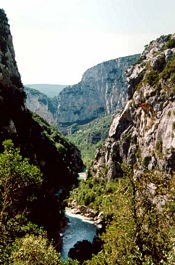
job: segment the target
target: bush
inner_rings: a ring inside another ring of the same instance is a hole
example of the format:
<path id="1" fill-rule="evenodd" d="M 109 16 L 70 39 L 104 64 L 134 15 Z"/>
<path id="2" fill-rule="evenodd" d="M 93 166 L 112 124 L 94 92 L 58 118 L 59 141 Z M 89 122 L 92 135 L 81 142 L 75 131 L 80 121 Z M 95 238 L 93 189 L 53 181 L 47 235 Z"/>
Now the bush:
<path id="1" fill-rule="evenodd" d="M 47 239 L 40 236 L 37 237 L 32 235 L 27 235 L 26 237 L 16 240 L 13 251 L 11 257 L 12 260 L 14 265 L 26 265 L 30 264 L 35 265 L 55 265 L 59 264 L 59 259 L 58 254 L 52 245 L 48 243 Z"/>
<path id="2" fill-rule="evenodd" d="M 90 259 L 92 258 L 93 248 L 93 244 L 91 243 L 87 240 L 82 240 L 84 241 L 78 241 L 74 246 L 74 247 L 69 250 L 68 256 L 72 259 L 76 259 L 82 264 L 84 260 Z"/>
<path id="3" fill-rule="evenodd" d="M 159 81 L 159 77 L 158 73 L 154 70 L 152 69 L 147 75 L 145 81 L 151 86 L 155 85 Z"/>
<path id="4" fill-rule="evenodd" d="M 161 153 L 162 155 L 162 140 L 158 140 L 156 143 L 156 149 L 160 155 Z"/>
<path id="5" fill-rule="evenodd" d="M 160 264 L 169 265 L 173 265 L 175 260 L 175 256 L 173 248 L 174 228 L 174 183 L 175 179 L 173 175 L 171 181 L 165 178 L 161 172 L 145 172 L 136 180 L 134 180 L 132 170 L 128 170 L 124 180 L 119 180 L 116 191 L 117 193 L 113 199 L 111 193 L 111 202 L 114 212 L 112 220 L 106 228 L 105 233 L 102 234 L 101 238 L 104 242 L 104 244 L 101 251 L 89 261 L 84 262 L 89 265 L 95 265 L 118 264 L 122 265 L 129 264 L 145 265 L 152 264 L 156 265 Z M 156 188 L 154 195 L 151 189 L 153 182 Z M 162 203 L 162 198 L 167 198 L 168 195 L 169 201 Z"/>
<path id="6" fill-rule="evenodd" d="M 172 130 L 175 130 L 175 122 L 173 122 L 172 125 Z"/>
<path id="7" fill-rule="evenodd" d="M 162 77 L 165 81 L 166 80 L 175 74 L 175 55 L 173 55 L 171 59 L 166 65 L 164 69 L 161 74 L 161 79 Z M 174 77 L 172 77 L 173 80 L 172 81 L 174 82 Z"/>
<path id="8" fill-rule="evenodd" d="M 173 82 L 175 85 L 175 75 L 174 73 L 171 77 L 172 84 Z"/>
<path id="9" fill-rule="evenodd" d="M 167 42 L 165 45 L 165 49 L 169 49 L 168 48 L 170 49 L 175 47 L 175 38 L 173 38 L 168 41 Z"/>

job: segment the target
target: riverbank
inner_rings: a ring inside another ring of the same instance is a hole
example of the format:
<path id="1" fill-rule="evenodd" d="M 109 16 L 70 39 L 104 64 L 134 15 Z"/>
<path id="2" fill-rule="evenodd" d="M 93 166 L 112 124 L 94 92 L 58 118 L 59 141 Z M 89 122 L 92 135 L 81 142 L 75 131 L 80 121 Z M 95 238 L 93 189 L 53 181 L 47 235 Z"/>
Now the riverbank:
<path id="1" fill-rule="evenodd" d="M 75 244 L 79 241 L 87 240 L 92 243 L 95 236 L 96 236 L 98 228 L 98 226 L 94 224 L 94 222 L 90 220 L 86 220 L 82 215 L 78 214 L 73 214 L 71 208 L 66 208 L 65 211 L 65 215 L 68 220 L 67 227 L 62 235 L 63 243 L 61 254 L 61 256 L 65 261 L 68 257 L 68 254 L 70 249 L 74 247 Z"/>
<path id="2" fill-rule="evenodd" d="M 99 212 L 96 212 L 92 209 L 84 205 L 75 205 L 75 204 L 74 200 L 73 202 L 69 203 L 67 209 L 69 209 L 70 213 L 75 215 L 78 216 L 78 215 L 82 217 L 81 218 L 87 221 L 91 221 L 100 228 L 102 227 L 102 222 L 103 212 L 97 213 Z"/>

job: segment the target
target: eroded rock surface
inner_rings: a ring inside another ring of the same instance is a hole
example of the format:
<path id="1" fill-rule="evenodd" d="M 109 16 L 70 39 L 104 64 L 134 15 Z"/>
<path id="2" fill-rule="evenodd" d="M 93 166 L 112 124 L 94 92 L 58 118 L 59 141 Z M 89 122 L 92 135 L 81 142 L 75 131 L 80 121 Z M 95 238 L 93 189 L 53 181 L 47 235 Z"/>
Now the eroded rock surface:
<path id="1" fill-rule="evenodd" d="M 173 170 L 175 170 L 175 95 L 175 35 L 170 35 L 166 36 L 162 36 L 156 40 L 147 45 L 141 56 L 140 60 L 134 65 L 127 70 L 128 92 L 128 101 L 123 111 L 114 117 L 109 133 L 109 136 L 103 148 L 97 153 L 95 162 L 93 168 L 95 177 L 107 177 L 108 180 L 115 178 L 123 174 L 121 163 L 127 162 L 129 165 L 134 166 L 134 171 L 137 176 L 145 169 L 154 170 L 156 169 L 164 172 L 167 176 L 171 175 Z"/>

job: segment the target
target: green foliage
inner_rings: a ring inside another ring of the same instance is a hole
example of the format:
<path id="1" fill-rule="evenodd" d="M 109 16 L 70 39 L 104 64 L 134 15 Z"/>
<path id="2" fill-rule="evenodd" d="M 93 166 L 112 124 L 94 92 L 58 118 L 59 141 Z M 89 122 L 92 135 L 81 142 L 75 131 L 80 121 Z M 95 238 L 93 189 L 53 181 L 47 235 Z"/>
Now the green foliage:
<path id="1" fill-rule="evenodd" d="M 155 70 L 151 69 L 151 70 L 146 76 L 145 81 L 151 86 L 152 86 L 158 83 L 159 79 L 159 75 L 158 74 Z"/>
<path id="2" fill-rule="evenodd" d="M 70 192 L 70 196 L 68 200 L 66 201 L 71 201 L 75 200 L 78 206 L 79 205 L 84 205 L 88 206 L 98 212 L 104 211 L 102 212 L 106 213 L 104 215 L 104 221 L 107 220 L 107 216 L 111 216 L 114 212 L 113 202 L 118 195 L 118 181 L 114 180 L 107 182 L 101 179 L 94 179 L 92 176 L 85 181 L 84 180 L 80 180 L 79 187 L 74 189 Z M 124 179 L 120 179 L 121 183 Z"/>
<path id="3" fill-rule="evenodd" d="M 175 122 L 173 122 L 172 125 L 172 130 L 175 130 Z"/>
<path id="4" fill-rule="evenodd" d="M 85 204 L 88 196 L 88 206 L 96 210 L 105 212 L 106 224 L 108 223 L 106 230 L 101 237 L 104 242 L 103 248 L 98 254 L 93 256 L 92 260 L 84 262 L 84 264 L 118 264 L 122 265 L 129 264 L 142 264 L 146 265 L 155 264 L 155 265 L 162 264 L 173 265 L 175 257 L 173 250 L 173 240 L 175 233 L 174 229 L 175 219 L 174 211 L 175 207 L 174 200 L 175 192 L 174 188 L 175 180 L 174 175 L 171 181 L 159 172 L 145 172 L 138 179 L 134 179 L 132 170 L 125 168 L 126 174 L 124 178 L 109 182 L 90 178 L 86 181 L 81 181 L 80 186 L 71 192 L 71 199 L 75 199 L 78 204 Z M 108 218 L 112 216 L 112 221 Z"/>
<path id="5" fill-rule="evenodd" d="M 52 141 L 55 146 L 62 156 L 66 156 L 76 149 L 77 149 L 74 144 L 69 141 L 69 139 L 65 139 L 67 138 L 63 136 L 63 135 L 59 133 L 55 127 L 51 126 L 42 118 L 35 113 L 32 113 L 32 118 L 33 116 L 34 120 L 38 122 L 40 126 L 44 129 L 45 136 L 51 141 Z"/>
<path id="6" fill-rule="evenodd" d="M 36 166 L 30 165 L 28 159 L 23 159 L 19 152 L 19 149 L 15 149 L 11 140 L 7 140 L 3 142 L 4 148 L 4 152 L 0 156 L 0 189 L 1 193 L 0 194 L 0 210 L 1 226 L 6 225 L 8 219 L 15 216 L 19 210 L 23 211 L 28 202 L 32 201 L 34 198 L 32 195 L 27 193 L 27 190 L 35 186 L 35 187 L 40 185 L 42 181 L 41 174 L 39 170 Z"/>
<path id="7" fill-rule="evenodd" d="M 62 260 L 59 253 L 55 250 L 52 244 L 48 241 L 46 237 L 42 235 L 36 236 L 32 234 L 19 239 L 16 239 L 13 245 L 13 249 L 10 258 L 10 264 L 17 265 L 29 265 L 33 264 L 34 265 L 79 265 L 78 261 L 74 261 L 70 259 L 69 258 L 66 262 Z"/>
<path id="8" fill-rule="evenodd" d="M 107 137 L 110 125 L 111 125 L 112 120 L 112 116 L 111 115 L 107 115 L 100 118 L 98 118 L 92 121 L 85 125 L 79 125 L 76 129 L 77 131 L 68 136 L 68 139 L 76 145 L 81 152 L 82 157 L 84 164 L 89 167 L 94 159 L 96 153 L 96 149 L 101 147 Z"/>
<path id="9" fill-rule="evenodd" d="M 160 264 L 173 265 L 175 260 L 175 256 L 173 248 L 174 237 L 175 233 L 174 229 L 175 219 L 174 213 L 175 206 L 174 202 L 175 194 L 174 185 L 175 178 L 173 177 L 171 181 L 164 176 L 159 172 L 147 172 L 142 174 L 138 179 L 134 179 L 133 176 L 132 170 L 126 168 L 126 175 L 124 179 L 119 179 L 116 185 L 116 192 L 115 196 L 111 196 L 111 208 L 113 212 L 113 218 L 107 227 L 105 233 L 103 233 L 101 237 L 104 242 L 103 249 L 89 261 L 85 262 L 84 264 L 102 265 L 111 264 L 116 264 L 123 265 L 127 264 L 148 265 L 152 264 L 156 265 Z M 102 199 L 101 204 L 104 205 L 104 199 Z"/>
<path id="10" fill-rule="evenodd" d="M 171 81 L 174 85 L 175 83 L 175 74 L 172 74 L 171 79 Z"/>
<path id="11" fill-rule="evenodd" d="M 175 55 L 173 55 L 171 59 L 166 65 L 160 76 L 162 78 L 165 80 L 169 79 L 174 73 L 175 75 Z M 172 77 L 172 81 L 174 82 L 173 79 L 174 81 L 174 77 Z"/>
<path id="12" fill-rule="evenodd" d="M 0 242 L 0 264 L 8 265 L 9 264 L 16 264 L 20 265 L 27 264 L 62 264 L 66 265 L 73 264 L 79 264 L 70 260 L 64 262 L 60 259 L 58 254 L 54 249 L 52 245 L 48 243 L 44 230 L 28 220 L 28 217 L 30 213 L 30 204 L 34 202 L 36 199 L 35 189 L 40 188 L 42 183 L 41 173 L 37 167 L 30 164 L 28 159 L 22 157 L 18 148 L 15 148 L 11 140 L 7 140 L 3 142 L 4 148 L 4 152 L 0 154 L 0 235 L 1 233 Z"/>
<path id="13" fill-rule="evenodd" d="M 169 110 L 167 114 L 168 117 L 172 116 L 171 115 L 171 111 Z"/>
<path id="14" fill-rule="evenodd" d="M 17 265 L 26 265 L 30 264 L 37 265 L 53 265 L 62 264 L 60 263 L 59 262 L 59 258 L 58 254 L 52 245 L 48 243 L 47 239 L 41 236 L 36 237 L 32 235 L 28 235 L 23 238 L 19 239 L 16 240 L 13 252 L 11 253 L 12 264 Z"/>
<path id="15" fill-rule="evenodd" d="M 159 155 L 162 155 L 162 147 L 163 149 L 162 144 L 162 140 L 158 140 L 156 143 L 156 149 Z"/>
<path id="16" fill-rule="evenodd" d="M 39 170 L 36 166 L 30 165 L 28 159 L 24 158 L 24 160 L 20 154 L 19 149 L 15 149 L 13 144 L 11 140 L 7 140 L 3 142 L 4 148 L 4 152 L 0 154 L 0 232 L 1 236 L 0 241 L 0 261 L 3 261 L 3 264 L 8 264 L 9 254 L 10 256 L 11 246 L 14 238 L 21 236 L 30 231 L 37 233 L 41 232 L 38 227 L 27 220 L 29 212 L 28 205 L 36 199 L 35 193 L 31 191 L 40 186 L 42 182 L 41 174 Z"/>
<path id="17" fill-rule="evenodd" d="M 168 49 L 175 48 L 175 38 L 171 38 L 173 39 L 168 40 L 165 45 L 165 49 Z"/>

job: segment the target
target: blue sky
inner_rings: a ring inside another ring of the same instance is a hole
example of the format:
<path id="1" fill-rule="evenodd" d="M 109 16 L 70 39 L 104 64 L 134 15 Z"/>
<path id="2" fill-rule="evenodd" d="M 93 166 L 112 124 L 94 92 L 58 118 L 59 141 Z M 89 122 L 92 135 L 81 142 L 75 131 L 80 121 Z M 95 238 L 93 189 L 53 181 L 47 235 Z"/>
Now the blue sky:
<path id="1" fill-rule="evenodd" d="M 12 33 L 18 67 L 24 84 L 35 83 L 66 84 L 74 84 L 80 81 L 84 71 L 93 66 L 104 61 L 120 57 L 142 52 L 146 44 L 160 36 L 175 32 L 175 0 L 64 0 L 32 0 L 28 1 L 20 0 L 1 0 L 0 7 L 4 9 L 8 17 Z"/>

